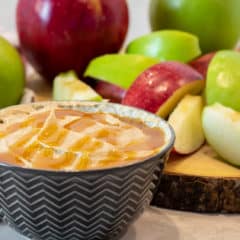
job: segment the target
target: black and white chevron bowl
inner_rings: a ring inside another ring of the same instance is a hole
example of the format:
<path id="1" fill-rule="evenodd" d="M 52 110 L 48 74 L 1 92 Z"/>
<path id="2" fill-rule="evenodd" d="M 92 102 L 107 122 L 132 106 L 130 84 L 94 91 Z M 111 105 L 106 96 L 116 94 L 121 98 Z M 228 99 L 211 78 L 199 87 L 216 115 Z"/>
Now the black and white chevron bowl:
<path id="1" fill-rule="evenodd" d="M 168 124 L 156 116 L 146 112 L 132 108 L 115 104 L 103 103 L 90 104 L 62 103 L 58 103 L 63 107 L 73 107 L 85 111 L 98 111 L 115 113 L 121 116 L 126 116 L 143 120 L 147 124 L 152 126 L 161 127 L 165 133 L 166 143 L 160 153 L 146 160 L 124 166 L 105 169 L 76 172 L 51 171 L 28 169 L 19 167 L 0 164 L 0 203 L 5 220 L 7 224 L 23 235 L 31 239 L 42 240 L 110 240 L 118 239 L 125 233 L 129 226 L 143 211 L 145 207 L 149 205 L 152 198 L 155 187 L 158 183 L 165 163 L 174 141 L 174 134 Z M 41 104 L 33 104 L 37 107 Z"/>
<path id="2" fill-rule="evenodd" d="M 0 223 L 2 221 L 3 217 L 4 216 L 1 208 L 0 209 Z"/>

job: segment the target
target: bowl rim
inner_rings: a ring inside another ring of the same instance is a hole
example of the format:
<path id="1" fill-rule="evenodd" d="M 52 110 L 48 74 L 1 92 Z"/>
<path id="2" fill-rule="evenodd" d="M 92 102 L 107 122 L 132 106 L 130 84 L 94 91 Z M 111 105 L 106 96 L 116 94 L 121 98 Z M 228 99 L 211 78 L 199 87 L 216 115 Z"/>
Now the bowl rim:
<path id="1" fill-rule="evenodd" d="M 31 168 L 23 167 L 6 163 L 0 162 L 0 166 L 9 169 L 7 170 L 20 171 L 30 173 L 47 174 L 51 174 L 56 175 L 60 174 L 73 175 L 97 173 L 106 173 L 120 170 L 121 169 L 126 169 L 132 167 L 137 167 L 147 162 L 155 160 L 156 158 L 160 158 L 168 154 L 173 147 L 175 139 L 175 134 L 173 129 L 169 123 L 158 115 L 152 113 L 142 109 L 121 104 L 117 103 L 111 103 L 107 101 L 98 102 L 94 101 L 43 101 L 30 103 L 25 104 L 15 105 L 1 109 L 0 112 L 8 110 L 21 108 L 28 107 L 32 107 L 37 109 L 38 106 L 44 107 L 49 106 L 53 106 L 65 109 L 71 109 L 77 110 L 76 108 L 84 106 L 90 107 L 99 106 L 104 106 L 108 105 L 116 108 L 120 108 L 125 109 L 129 111 L 135 111 L 139 112 L 139 116 L 142 112 L 143 114 L 155 119 L 161 126 L 157 126 L 164 132 L 165 138 L 167 133 L 169 140 L 165 142 L 158 152 L 152 155 L 148 158 L 138 161 L 133 161 L 122 165 L 118 165 L 111 167 L 100 168 L 92 169 L 88 169 L 77 171 L 54 170 L 44 169 Z M 138 117 L 134 118 L 131 116 L 125 116 L 128 118 L 138 119 L 146 124 L 144 120 L 143 120 Z M 113 113 L 119 116 L 122 116 L 117 113 Z M 103 113 L 106 111 L 102 111 Z"/>

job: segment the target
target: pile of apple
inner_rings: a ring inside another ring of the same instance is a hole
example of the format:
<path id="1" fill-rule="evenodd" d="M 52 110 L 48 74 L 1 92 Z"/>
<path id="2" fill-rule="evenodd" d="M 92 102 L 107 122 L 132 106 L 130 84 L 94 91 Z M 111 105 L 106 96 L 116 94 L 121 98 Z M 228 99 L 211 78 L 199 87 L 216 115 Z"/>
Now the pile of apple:
<path id="1" fill-rule="evenodd" d="M 95 89 L 102 97 L 119 102 L 123 104 L 143 109 L 156 114 L 163 118 L 167 119 L 174 129 L 176 135 L 176 139 L 174 148 L 175 152 L 182 154 L 189 154 L 197 150 L 205 141 L 201 120 L 201 116 L 204 104 L 203 96 L 195 96 L 203 93 L 206 83 L 205 78 L 208 66 L 215 53 L 213 53 L 202 56 L 197 37 L 189 33 L 171 30 L 164 30 L 151 33 L 136 39 L 129 43 L 124 54 L 114 54 L 101 56 L 91 61 L 85 72 L 85 76 L 93 78 L 98 80 Z M 116 91 L 121 94 L 116 98 Z"/>
<path id="2" fill-rule="evenodd" d="M 128 90 L 122 101 L 123 104 L 133 105 L 155 113 L 167 119 L 174 130 L 176 135 L 176 140 L 174 146 L 175 153 L 184 154 L 191 154 L 202 146 L 206 140 L 223 159 L 235 165 L 240 165 L 240 147 L 239 149 L 240 136 L 240 53 L 235 51 L 226 50 L 217 52 L 200 58 L 191 63 L 192 66 L 200 66 L 198 63 L 204 59 L 208 61 L 203 61 L 204 72 L 206 72 L 206 80 L 203 80 L 203 76 L 187 65 L 177 62 L 162 62 L 146 70 L 139 76 Z M 193 93 L 200 93 L 194 96 Z"/>

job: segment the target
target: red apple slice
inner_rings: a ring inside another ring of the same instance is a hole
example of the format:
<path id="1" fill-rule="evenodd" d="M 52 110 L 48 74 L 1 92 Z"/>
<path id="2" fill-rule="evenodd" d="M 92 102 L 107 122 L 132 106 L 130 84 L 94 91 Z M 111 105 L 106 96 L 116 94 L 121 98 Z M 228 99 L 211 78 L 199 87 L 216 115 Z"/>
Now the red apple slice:
<path id="1" fill-rule="evenodd" d="M 204 78 L 206 78 L 208 67 L 212 59 L 216 53 L 217 52 L 213 52 L 206 54 L 198 58 L 197 58 L 189 63 L 190 66 L 192 67 L 204 76 Z"/>
<path id="2" fill-rule="evenodd" d="M 120 103 L 121 102 L 123 98 L 126 93 L 126 90 L 114 84 L 98 80 L 94 88 L 96 92 L 100 95 L 105 99 L 109 99 L 112 102 Z"/>
<path id="3" fill-rule="evenodd" d="M 174 149 L 177 153 L 184 154 L 189 154 L 195 151 L 201 147 L 205 140 L 202 124 L 201 116 L 203 108 L 203 100 L 201 96 L 186 95 L 179 103 L 172 113 L 170 114 L 168 122 L 173 128 L 175 132 L 176 138 L 174 145 Z"/>
<path id="4" fill-rule="evenodd" d="M 197 93 L 203 89 L 204 85 L 203 76 L 195 70 L 189 66 L 185 64 L 177 62 L 162 62 L 164 63 L 157 64 L 151 67 L 142 73 L 135 81 L 129 89 L 124 97 L 122 102 L 123 104 L 141 108 L 154 113 L 158 113 L 162 117 L 167 117 L 174 108 L 180 99 L 187 93 Z"/>
<path id="5" fill-rule="evenodd" d="M 167 118 L 168 115 L 173 111 L 176 106 L 186 94 L 189 94 L 196 95 L 200 93 L 201 93 L 205 86 L 205 82 L 204 80 L 201 80 L 197 81 L 193 81 L 189 83 L 186 84 L 178 89 L 173 93 L 171 97 L 170 97 L 162 104 L 157 112 L 157 115 L 163 118 Z"/>

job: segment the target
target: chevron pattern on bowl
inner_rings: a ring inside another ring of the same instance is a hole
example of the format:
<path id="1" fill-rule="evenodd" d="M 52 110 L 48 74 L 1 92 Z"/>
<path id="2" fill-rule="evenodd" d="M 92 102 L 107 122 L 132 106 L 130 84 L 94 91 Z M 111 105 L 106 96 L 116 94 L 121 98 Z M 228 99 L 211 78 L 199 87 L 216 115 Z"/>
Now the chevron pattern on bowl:
<path id="1" fill-rule="evenodd" d="M 31 89 L 25 88 L 24 91 L 22 98 L 20 102 L 22 104 L 30 103 L 35 101 L 35 94 Z M 1 208 L 0 209 L 0 222 L 1 222 L 3 218 L 3 214 Z"/>
<path id="2" fill-rule="evenodd" d="M 4 216 L 1 208 L 0 209 L 0 223 L 2 221 L 3 217 Z"/>
<path id="3" fill-rule="evenodd" d="M 166 144 L 160 152 L 154 156 L 146 160 L 123 166 L 106 169 L 93 170 L 76 172 L 50 171 L 23 168 L 4 164 L 0 164 L 0 205 L 3 209 L 4 219 L 9 225 L 17 231 L 30 239 L 47 240 L 111 240 L 118 239 L 124 234 L 131 223 L 143 212 L 144 208 L 150 204 L 155 187 L 158 183 L 169 152 L 173 144 L 174 137 L 172 131 L 164 121 L 153 115 L 140 110 L 113 104 L 107 104 L 104 106 L 98 103 L 97 105 L 91 105 L 90 109 L 84 105 L 80 110 L 93 111 L 100 111 L 98 107 L 101 107 L 101 111 L 118 113 L 121 116 L 134 116 L 144 120 L 149 125 L 162 126 L 166 134 Z M 66 107 L 67 103 L 61 106 Z M 35 107 L 40 106 L 35 103 Z"/>
<path id="4" fill-rule="evenodd" d="M 152 197 L 151 189 L 155 186 L 151 181 L 158 179 L 164 160 L 163 159 L 146 162 L 137 167 L 133 166 L 113 171 L 89 173 L 63 174 L 47 174 L 39 172 L 37 175 L 33 172 L 23 171 L 19 169 L 7 170 L 3 167 L 0 167 L 0 171 L 1 187 L 0 192 L 1 204 L 8 224 L 16 230 L 31 239 L 58 240 L 64 239 L 68 240 L 79 239 L 77 240 L 113 239 L 119 236 L 125 232 L 129 223 L 135 219 L 151 201 Z"/>

